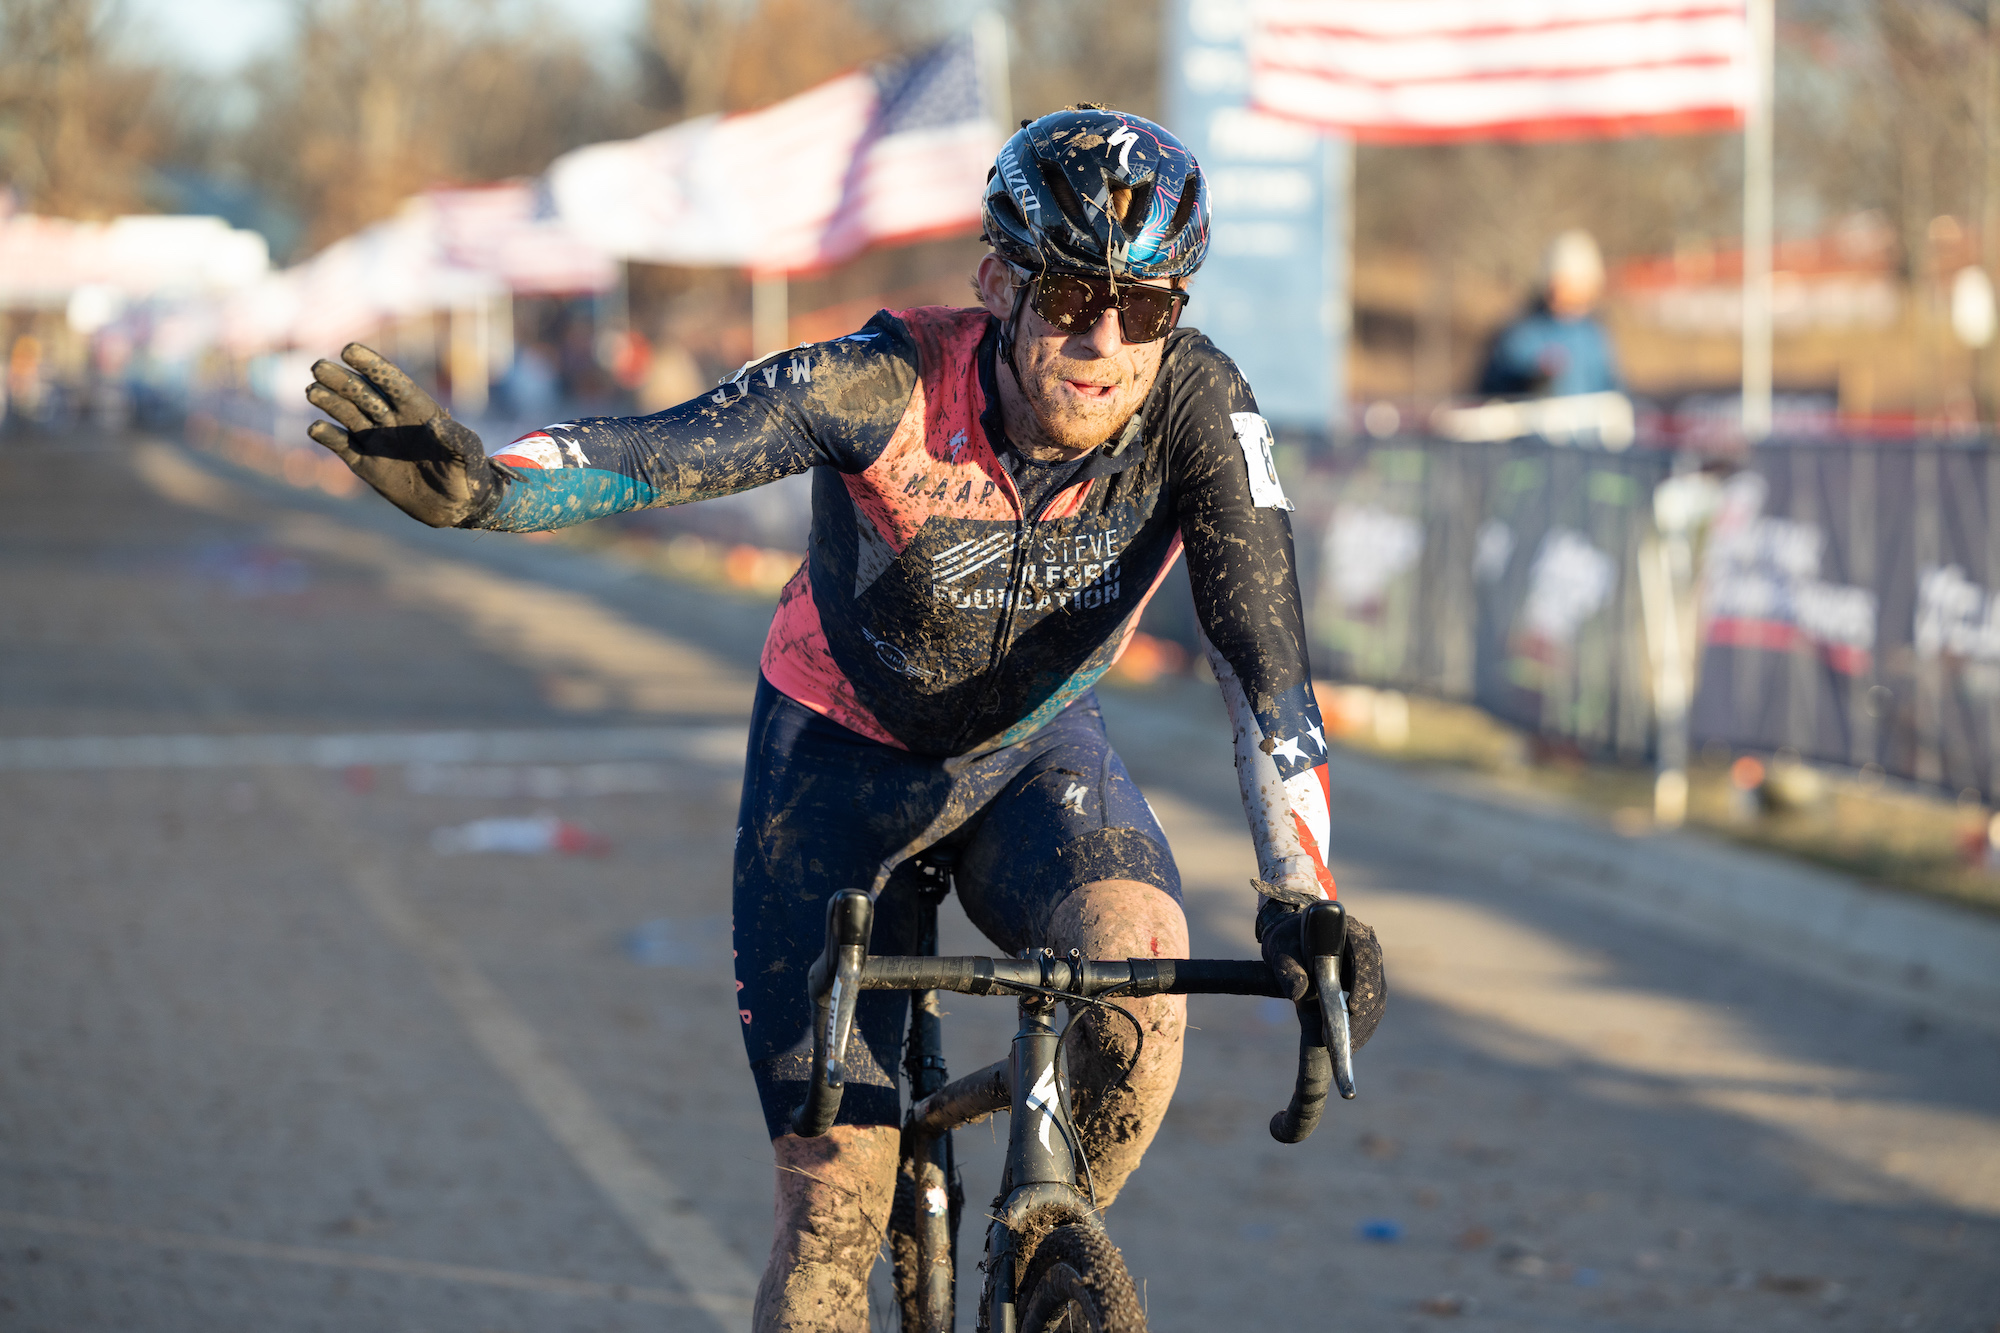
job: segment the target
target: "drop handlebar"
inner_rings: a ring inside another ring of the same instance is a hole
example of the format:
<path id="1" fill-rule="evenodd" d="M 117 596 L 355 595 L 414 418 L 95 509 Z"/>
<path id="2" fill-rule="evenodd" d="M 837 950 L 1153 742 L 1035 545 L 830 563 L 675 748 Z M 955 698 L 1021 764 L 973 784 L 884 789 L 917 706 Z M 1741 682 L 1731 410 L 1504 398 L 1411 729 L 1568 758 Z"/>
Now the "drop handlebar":
<path id="1" fill-rule="evenodd" d="M 1090 998 L 1184 994 L 1286 995 L 1268 965 L 1257 959 L 1168 959 L 1088 960 L 1043 954 L 1017 959 L 977 956 L 867 956 L 866 947 L 872 923 L 872 901 L 861 890 L 842 890 L 829 899 L 826 949 L 808 973 L 808 993 L 813 1005 L 813 1062 L 806 1102 L 794 1114 L 794 1132 L 810 1138 L 824 1134 L 837 1117 L 845 1082 L 844 1057 L 860 990 L 941 990 L 976 995 L 1039 993 Z M 1306 939 L 1317 990 L 1295 1006 L 1300 1023 L 1299 1061 L 1290 1104 L 1271 1118 L 1270 1131 L 1279 1142 L 1300 1143 L 1312 1133 L 1324 1110 L 1330 1085 L 1337 1084 L 1343 1098 L 1355 1097 L 1345 995 L 1339 984 L 1339 955 L 1345 939 L 1345 910 L 1335 901 L 1307 907 Z"/>

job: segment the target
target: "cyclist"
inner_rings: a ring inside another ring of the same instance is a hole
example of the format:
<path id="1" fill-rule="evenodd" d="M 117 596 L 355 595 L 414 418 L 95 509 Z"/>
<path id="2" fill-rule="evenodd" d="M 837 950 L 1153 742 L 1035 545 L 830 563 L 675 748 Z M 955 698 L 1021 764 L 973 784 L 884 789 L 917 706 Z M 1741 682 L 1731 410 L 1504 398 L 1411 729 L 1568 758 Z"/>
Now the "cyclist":
<path id="1" fill-rule="evenodd" d="M 748 1056 L 777 1156 L 777 1237 L 756 1305 L 758 1329 L 864 1330 L 867 1279 L 886 1225 L 898 1155 L 896 1059 L 908 1003 L 904 992 L 868 992 L 860 1001 L 839 1122 L 818 1140 L 789 1133 L 811 1059 L 804 972 L 823 946 L 825 899 L 840 887 L 870 887 L 878 899 L 873 952 L 907 952 L 919 854 L 950 861 L 966 913 L 1003 950 L 1046 947 L 1100 957 L 1187 956 L 1179 879 L 1160 826 L 1108 742 L 1091 687 L 1128 642 L 1144 604 L 1184 546 L 1209 656 L 1235 726 L 1237 765 L 1260 868 L 1258 932 L 1265 955 L 1299 999 L 1309 990 L 1298 908 L 1336 891 L 1326 865 L 1325 739 L 1310 680 L 1286 498 L 1271 464 L 1271 435 L 1236 367 L 1197 331 L 1176 326 L 1210 238 L 1206 184 L 1192 155 L 1166 130 L 1142 118 L 1084 104 L 1025 123 L 1004 146 L 987 181 L 977 307 L 882 311 L 854 334 L 757 360 L 712 392 L 653 416 L 551 424 L 486 456 L 479 441 L 378 355 L 358 346 L 317 365 L 309 399 L 333 417 L 310 433 L 403 510 L 428 524 L 524 531 L 731 493 L 811 468 L 814 491 L 808 560 L 782 592 L 761 660 L 735 850 L 734 919 L 738 1005 Z M 1126 1002 L 1148 1031 L 1136 1069 L 1130 1025 L 1079 1019 L 1075 1107 L 1102 1204 L 1112 1200 L 1156 1131 L 1179 1075 L 1184 1002 L 1162 997 Z M 1375 936 L 1356 922 L 1348 969 L 1357 1044 L 1371 1033 L 1385 1000 Z"/>

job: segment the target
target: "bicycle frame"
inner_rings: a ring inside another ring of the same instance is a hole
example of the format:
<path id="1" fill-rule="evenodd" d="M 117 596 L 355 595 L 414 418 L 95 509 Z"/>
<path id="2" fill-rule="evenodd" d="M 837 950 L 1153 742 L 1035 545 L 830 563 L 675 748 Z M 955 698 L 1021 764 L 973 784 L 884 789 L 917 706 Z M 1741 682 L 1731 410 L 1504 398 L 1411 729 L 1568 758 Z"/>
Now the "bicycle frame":
<path id="1" fill-rule="evenodd" d="M 873 902 L 860 890 L 844 890 L 829 899 L 827 947 L 808 975 L 808 990 L 815 1007 L 812 1083 L 794 1119 L 795 1132 L 809 1137 L 824 1133 L 836 1119 L 844 1083 L 843 1060 L 859 990 L 900 989 L 912 991 L 912 1021 L 905 1062 L 913 1093 L 901 1144 L 914 1255 L 911 1290 L 898 1292 L 918 1322 L 904 1333 L 950 1333 L 955 1319 L 955 1241 L 961 1202 L 949 1131 L 1009 1108 L 1010 1126 L 1002 1190 L 986 1234 L 986 1333 L 1014 1333 L 1020 1236 L 1070 1222 L 1102 1230 L 1058 1063 L 1062 1034 L 1053 1021 L 1057 1004 L 1067 998 L 1206 993 L 1281 996 L 1276 979 L 1260 960 L 1131 960 L 1116 964 L 1038 950 L 1021 959 L 935 956 L 867 957 Z M 1346 998 L 1336 980 L 1346 918 L 1338 903 L 1310 907 L 1306 934 L 1321 992 L 1296 1005 L 1301 1027 L 1299 1064 L 1291 1103 L 1271 1119 L 1271 1132 L 1280 1142 L 1299 1143 L 1312 1133 L 1334 1081 L 1346 1099 L 1354 1096 L 1346 1029 Z M 1020 1024 L 1006 1060 L 946 1083 L 938 991 L 1017 995 Z M 941 870 L 925 868 L 939 882 L 920 889 L 919 946 L 936 949 L 936 908 L 946 891 Z"/>

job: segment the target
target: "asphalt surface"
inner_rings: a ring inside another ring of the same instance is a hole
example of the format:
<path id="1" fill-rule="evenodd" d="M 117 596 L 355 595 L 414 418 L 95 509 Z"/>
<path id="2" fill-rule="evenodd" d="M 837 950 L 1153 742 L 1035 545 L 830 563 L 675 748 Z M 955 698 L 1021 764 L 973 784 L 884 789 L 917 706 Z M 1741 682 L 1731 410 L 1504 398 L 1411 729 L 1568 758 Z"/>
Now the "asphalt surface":
<path id="1" fill-rule="evenodd" d="M 769 1241 L 770 1158 L 741 1056 L 728 955 L 728 859 L 755 654 L 769 608 L 632 574 L 543 542 L 422 530 L 380 504 L 290 491 L 152 441 L 0 438 L 0 1291 L 3 1330 L 576 1330 L 737 1328 Z M 2000 1035 L 1754 955 L 1704 944 L 1483 864 L 1393 799 L 1409 777 L 1348 757 L 1335 785 L 1364 794 L 1334 816 L 1343 898 L 1384 937 L 1393 995 L 1388 1020 L 1359 1061 L 1361 1092 L 1301 1147 L 1272 1143 L 1264 1126 L 1288 1089 L 1296 1030 L 1283 1008 L 1249 1000 L 1195 1000 L 1183 1087 L 1153 1152 L 1109 1218 L 1160 1329 L 2000 1329 Z M 1247 954 L 1250 865 L 1219 703 L 1191 681 L 1141 694 L 1105 693 L 1113 734 L 1175 840 L 1199 954 Z M 960 1072 L 1002 1055 L 1012 1016 L 1002 1001 L 953 1000 L 949 1056 Z M 477 852 L 476 820 L 561 820 L 573 853 Z M 960 1134 L 969 1199 L 989 1196 L 1003 1126 Z M 946 950 L 979 951 L 971 929 L 948 908 Z"/>

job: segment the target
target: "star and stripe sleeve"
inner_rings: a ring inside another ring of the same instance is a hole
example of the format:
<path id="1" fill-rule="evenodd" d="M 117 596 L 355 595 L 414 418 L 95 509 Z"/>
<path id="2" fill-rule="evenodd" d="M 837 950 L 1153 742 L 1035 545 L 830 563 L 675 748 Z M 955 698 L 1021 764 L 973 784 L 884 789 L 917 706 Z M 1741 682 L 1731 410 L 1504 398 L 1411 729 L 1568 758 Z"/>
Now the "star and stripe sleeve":
<path id="1" fill-rule="evenodd" d="M 1330 817 L 1324 729 L 1312 685 L 1287 499 L 1272 464 L 1272 436 L 1237 368 L 1204 340 L 1200 349 L 1190 348 L 1168 396 L 1174 498 L 1207 656 L 1231 718 L 1239 783 L 1261 875 L 1267 882 L 1333 898 L 1337 889 L 1327 863 Z"/>

